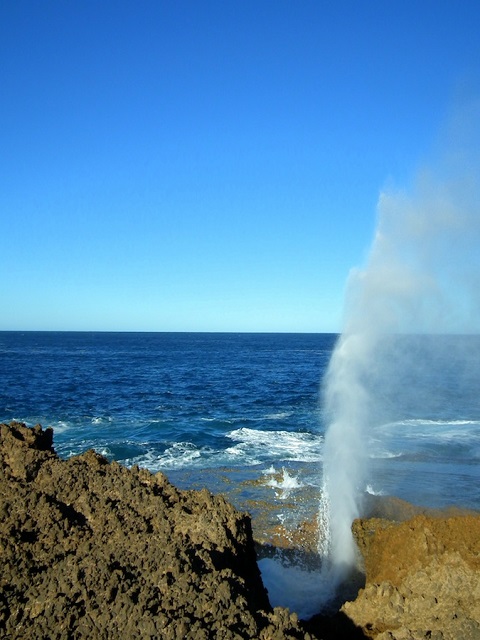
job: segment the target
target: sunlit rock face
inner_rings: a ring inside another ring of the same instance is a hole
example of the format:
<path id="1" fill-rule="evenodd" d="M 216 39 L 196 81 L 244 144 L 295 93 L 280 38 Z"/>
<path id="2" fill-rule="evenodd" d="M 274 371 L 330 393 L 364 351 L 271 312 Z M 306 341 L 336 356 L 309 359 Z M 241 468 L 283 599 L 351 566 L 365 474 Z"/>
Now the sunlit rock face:
<path id="1" fill-rule="evenodd" d="M 443 640 L 475 639 L 480 637 L 480 516 L 476 514 L 444 516 L 419 514 L 400 524 L 378 518 L 355 521 L 354 526 L 355 537 L 364 556 L 366 575 L 366 585 L 355 601 L 346 603 L 341 610 L 370 637 L 379 639 L 436 638 Z"/>
<path id="2" fill-rule="evenodd" d="M 178 491 L 161 473 L 154 475 L 144 469 L 128 469 L 91 451 L 65 461 L 58 458 L 52 446 L 52 431 L 14 423 L 0 426 L 0 549 L 2 565 L 0 588 L 0 626 L 9 638 L 203 638 L 311 638 L 300 627 L 298 619 L 286 610 L 272 610 L 257 566 L 249 515 L 239 512 L 222 498 L 211 495 L 208 491 Z"/>

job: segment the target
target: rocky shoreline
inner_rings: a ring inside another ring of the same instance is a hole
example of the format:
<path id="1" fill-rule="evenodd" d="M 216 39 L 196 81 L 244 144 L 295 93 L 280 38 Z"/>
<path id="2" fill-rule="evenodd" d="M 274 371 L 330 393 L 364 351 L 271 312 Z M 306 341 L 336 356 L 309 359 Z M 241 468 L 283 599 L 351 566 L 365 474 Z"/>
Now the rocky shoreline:
<path id="1" fill-rule="evenodd" d="M 365 561 L 366 585 L 359 593 L 355 601 L 345 603 L 341 609 L 354 623 L 363 629 L 367 637 L 379 640 L 421 640 L 425 638 L 440 640 L 478 640 L 480 636 L 480 515 L 471 513 L 447 515 L 437 513 L 432 515 L 420 514 L 402 522 L 394 522 L 377 518 L 354 521 L 354 533 Z"/>
<path id="2" fill-rule="evenodd" d="M 337 616 L 304 622 L 286 609 L 271 607 L 257 564 L 250 517 L 207 491 L 180 491 L 161 474 L 137 468 L 128 469 L 91 451 L 67 460 L 59 459 L 53 447 L 53 430 L 13 423 L 0 425 L 0 556 L 2 567 L 0 582 L 0 633 L 6 638 L 91 638 L 226 639 L 257 638 L 261 640 L 332 638 L 424 639 L 480 639 L 480 519 L 477 514 L 414 515 L 402 523 L 375 517 L 354 522 L 354 532 L 365 563 L 366 585 L 353 602 L 345 603 Z"/>

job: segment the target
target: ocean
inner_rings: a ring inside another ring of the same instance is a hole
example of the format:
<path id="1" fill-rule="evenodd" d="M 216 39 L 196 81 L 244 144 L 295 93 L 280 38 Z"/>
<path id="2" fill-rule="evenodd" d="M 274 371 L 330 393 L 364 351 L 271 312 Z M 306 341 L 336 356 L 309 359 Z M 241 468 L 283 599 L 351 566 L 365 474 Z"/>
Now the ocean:
<path id="1" fill-rule="evenodd" d="M 338 336 L 334 334 L 33 332 L 31 332 L 0 332 L 0 419 L 5 422 L 16 420 L 53 427 L 56 453 L 65 458 L 93 448 L 108 458 L 129 466 L 136 464 L 164 473 L 181 488 L 205 487 L 226 494 L 241 508 L 269 503 L 270 508 L 298 500 L 307 511 L 316 510 L 322 467 L 322 445 L 326 426 L 321 404 L 320 386 Z M 480 380 L 469 380 L 469 388 L 459 387 L 458 362 L 452 361 L 453 371 L 435 361 L 429 373 L 433 402 L 405 403 L 405 412 L 394 421 L 372 425 L 369 446 L 371 471 L 367 489 L 375 493 L 391 493 L 424 506 L 443 506 L 454 504 L 480 509 Z M 418 381 L 401 379 L 395 395 L 405 394 L 407 384 L 419 389 Z M 464 335 L 472 353 L 478 352 L 479 337 Z"/>
<path id="2" fill-rule="evenodd" d="M 154 472 L 162 471 L 180 488 L 207 488 L 227 495 L 237 506 L 260 516 L 268 511 L 272 523 L 278 522 L 274 506 L 283 509 L 286 498 L 319 484 L 323 426 L 318 399 L 320 382 L 336 339 L 335 335 L 273 334 L 190 333 L 2 332 L 0 336 L 0 420 L 5 421 L 17 420 L 54 428 L 54 446 L 59 455 L 66 458 L 91 448 L 128 466 L 138 464 Z"/>
<path id="3" fill-rule="evenodd" d="M 180 488 L 197 489 L 204 487 L 224 495 L 239 508 L 251 512 L 255 535 L 265 541 L 279 523 L 290 529 L 317 514 L 320 496 L 325 419 L 321 401 L 321 384 L 338 336 L 330 334 L 27 332 L 0 332 L 0 421 L 15 420 L 54 428 L 54 448 L 64 459 L 92 448 L 108 458 L 129 466 L 137 464 L 154 472 L 161 471 Z M 467 386 L 459 384 L 458 361 L 452 358 L 451 368 L 443 350 L 442 360 L 422 361 L 424 380 L 419 403 L 397 404 L 395 419 L 373 424 L 368 434 L 369 466 L 365 491 L 375 494 L 394 495 L 423 506 L 444 507 L 452 504 L 480 510 L 480 379 L 470 376 Z M 394 394 L 397 399 L 420 387 L 414 376 L 409 381 L 402 378 Z M 479 337 L 465 336 L 451 339 L 462 340 L 470 353 L 479 353 Z M 434 402 L 424 401 L 429 393 Z"/>

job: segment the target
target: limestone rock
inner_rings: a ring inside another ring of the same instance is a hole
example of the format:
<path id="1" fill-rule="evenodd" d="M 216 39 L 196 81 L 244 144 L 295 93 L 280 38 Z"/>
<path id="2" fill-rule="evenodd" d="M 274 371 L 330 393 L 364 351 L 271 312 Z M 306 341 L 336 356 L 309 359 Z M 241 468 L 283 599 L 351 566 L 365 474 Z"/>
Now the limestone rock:
<path id="1" fill-rule="evenodd" d="M 221 497 L 215 497 L 205 490 L 199 492 L 178 490 L 160 473 L 155 475 L 136 467 L 130 470 L 91 451 L 65 461 L 58 458 L 52 448 L 52 431 L 13 423 L 0 425 L 0 628 L 7 638 L 92 639 L 144 638 L 173 639 L 310 638 L 294 615 L 285 610 L 272 610 L 257 566 L 249 516 L 236 510 Z"/>
<path id="2" fill-rule="evenodd" d="M 461 515 L 449 517 L 418 515 L 402 523 L 393 523 L 382 519 L 359 520 L 354 523 L 354 533 L 364 556 L 366 575 L 366 586 L 359 594 L 356 600 L 345 604 L 341 610 L 370 637 L 385 640 L 418 640 L 429 638 L 440 640 L 478 640 L 480 636 L 480 515 Z"/>

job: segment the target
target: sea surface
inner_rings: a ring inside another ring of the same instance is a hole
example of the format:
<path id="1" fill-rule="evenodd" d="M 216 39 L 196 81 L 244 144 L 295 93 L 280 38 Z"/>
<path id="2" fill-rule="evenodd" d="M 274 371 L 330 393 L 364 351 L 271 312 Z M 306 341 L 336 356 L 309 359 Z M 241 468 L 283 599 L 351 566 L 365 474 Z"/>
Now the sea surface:
<path id="1" fill-rule="evenodd" d="M 251 512 L 257 537 L 266 536 L 279 523 L 291 528 L 317 513 L 320 498 L 325 420 L 319 391 L 338 335 L 325 334 L 154 333 L 51 332 L 0 332 L 0 421 L 15 420 L 54 428 L 54 448 L 64 459 L 91 449 L 128 466 L 138 464 L 154 472 L 163 471 L 179 488 L 206 488 L 225 495 L 238 507 Z M 376 494 L 392 494 L 421 505 L 441 507 L 453 504 L 480 510 L 480 381 L 476 375 L 458 377 L 459 359 L 445 357 L 445 349 L 441 359 L 423 360 L 421 402 L 405 402 L 405 411 L 397 410 L 394 420 L 374 423 L 368 433 L 369 466 L 365 491 Z M 396 398 L 415 397 L 416 380 L 401 379 L 395 392 Z M 458 338 L 471 354 L 480 353 L 478 336 Z M 435 402 L 424 402 L 428 394 Z"/>

